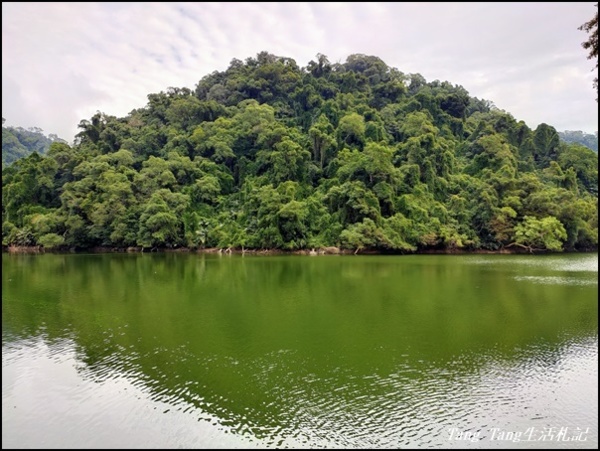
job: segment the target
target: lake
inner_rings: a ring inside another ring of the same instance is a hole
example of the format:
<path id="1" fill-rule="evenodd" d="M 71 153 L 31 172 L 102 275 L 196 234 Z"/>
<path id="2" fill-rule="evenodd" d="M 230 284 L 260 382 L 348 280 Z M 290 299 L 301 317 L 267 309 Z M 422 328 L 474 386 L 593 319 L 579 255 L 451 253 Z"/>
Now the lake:
<path id="1" fill-rule="evenodd" d="M 530 255 L 286 256 L 164 254 L 80 254 L 2 255 L 2 447 L 85 448 L 179 448 L 598 448 L 598 254 Z"/>

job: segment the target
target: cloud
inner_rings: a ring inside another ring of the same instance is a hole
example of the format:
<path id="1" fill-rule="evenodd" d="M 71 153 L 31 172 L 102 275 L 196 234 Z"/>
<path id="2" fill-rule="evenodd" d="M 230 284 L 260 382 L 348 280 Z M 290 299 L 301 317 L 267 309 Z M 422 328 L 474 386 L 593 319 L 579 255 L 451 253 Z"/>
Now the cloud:
<path id="1" fill-rule="evenodd" d="M 9 125 L 37 126 L 71 141 L 81 120 L 90 118 L 97 110 L 119 117 L 146 105 L 148 95 L 172 86 L 193 88 L 202 77 L 216 70 L 225 70 L 233 58 L 244 60 L 263 50 L 293 59 L 303 67 L 320 52 L 334 62 L 343 62 L 350 53 L 363 53 L 378 56 L 390 66 L 406 73 L 420 73 L 429 81 L 439 79 L 463 86 L 471 95 L 490 100 L 533 128 L 543 121 L 563 130 L 597 131 L 598 114 L 592 82 L 594 65 L 581 45 L 588 35 L 576 28 L 593 17 L 595 3 L 282 3 L 25 3 L 2 3 L 3 114 Z"/>

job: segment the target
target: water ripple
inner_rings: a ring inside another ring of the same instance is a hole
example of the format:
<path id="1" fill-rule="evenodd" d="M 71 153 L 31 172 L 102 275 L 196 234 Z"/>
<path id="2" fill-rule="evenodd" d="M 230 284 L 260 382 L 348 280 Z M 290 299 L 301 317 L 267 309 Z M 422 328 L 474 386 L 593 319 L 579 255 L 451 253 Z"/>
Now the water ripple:
<path id="1" fill-rule="evenodd" d="M 542 284 L 574 285 L 578 285 L 582 286 L 589 285 L 598 285 L 598 278 L 585 278 L 585 279 L 573 277 L 555 276 L 515 276 L 514 279 L 518 281 L 527 281 Z"/>

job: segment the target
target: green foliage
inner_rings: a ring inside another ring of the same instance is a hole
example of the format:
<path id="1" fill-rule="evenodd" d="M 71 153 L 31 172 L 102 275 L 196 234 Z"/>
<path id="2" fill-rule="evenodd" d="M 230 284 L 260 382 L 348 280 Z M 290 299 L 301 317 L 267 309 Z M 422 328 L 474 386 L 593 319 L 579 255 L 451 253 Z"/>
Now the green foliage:
<path id="1" fill-rule="evenodd" d="M 351 113 L 341 118 L 337 130 L 338 145 L 340 148 L 344 146 L 355 146 L 359 148 L 363 148 L 365 141 L 365 124 L 364 117 L 356 113 Z"/>
<path id="2" fill-rule="evenodd" d="M 80 131 L 73 146 L 54 139 L 44 157 L 36 152 L 2 168 L 2 238 L 5 245 L 39 245 L 49 249 L 138 246 L 147 249 L 188 247 L 193 248 L 307 249 L 336 246 L 358 251 L 413 252 L 431 249 L 499 249 L 512 246 L 556 251 L 598 249 L 597 201 L 598 155 L 579 144 L 563 142 L 554 128 L 542 123 L 534 131 L 490 102 L 470 97 L 463 87 L 436 80 L 428 83 L 420 74 L 403 74 L 374 56 L 353 54 L 343 63 L 332 64 L 321 54 L 302 69 L 293 60 L 262 52 L 252 59 L 233 60 L 225 72 L 214 72 L 201 79 L 194 90 L 174 87 L 148 97 L 147 105 L 120 119 L 100 112 L 79 123 Z M 3 143 L 19 152 L 21 142 L 3 129 Z"/>
<path id="3" fill-rule="evenodd" d="M 585 190 L 596 196 L 598 195 L 598 154 L 578 144 L 575 144 L 565 147 L 558 160 L 560 167 L 566 170 L 571 169 L 575 172 L 580 187 Z"/>
<path id="4" fill-rule="evenodd" d="M 56 233 L 49 233 L 44 235 L 43 235 L 38 239 L 38 243 L 42 246 L 47 249 L 54 249 L 59 247 L 64 244 L 64 238 Z"/>
<path id="5" fill-rule="evenodd" d="M 556 218 L 551 216 L 540 219 L 528 216 L 524 216 L 524 221 L 515 227 L 515 231 L 516 243 L 524 245 L 533 248 L 537 248 L 558 251 L 562 251 L 562 245 L 567 237 L 566 231 L 560 221 Z"/>
<path id="6" fill-rule="evenodd" d="M 309 130 L 309 136 L 311 140 L 313 154 L 313 161 L 319 164 L 321 170 L 329 160 L 331 150 L 335 148 L 336 141 L 333 135 L 334 131 L 334 127 L 325 115 L 321 114 L 317 120 Z"/>
<path id="7" fill-rule="evenodd" d="M 556 161 L 558 155 L 560 138 L 556 130 L 552 127 L 546 124 L 540 124 L 533 133 L 534 153 L 534 158 L 538 167 L 543 168 L 549 166 L 550 161 Z"/>

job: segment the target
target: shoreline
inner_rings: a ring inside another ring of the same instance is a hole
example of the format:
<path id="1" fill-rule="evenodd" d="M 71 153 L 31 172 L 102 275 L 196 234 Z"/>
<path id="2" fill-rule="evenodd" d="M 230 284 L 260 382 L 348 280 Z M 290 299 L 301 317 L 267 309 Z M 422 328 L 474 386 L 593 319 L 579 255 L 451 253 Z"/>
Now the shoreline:
<path id="1" fill-rule="evenodd" d="M 491 250 L 487 249 L 424 249 L 411 252 L 399 252 L 368 249 L 358 250 L 344 249 L 337 247 L 329 247 L 293 250 L 271 249 L 210 248 L 156 248 L 126 247 L 128 248 L 98 246 L 85 249 L 46 249 L 41 246 L 6 246 L 2 245 L 2 252 L 12 254 L 41 254 L 45 253 L 64 254 L 99 253 L 185 253 L 231 255 L 260 255 L 264 256 L 279 255 L 308 255 L 312 256 L 323 255 L 458 255 L 481 254 L 501 254 L 505 255 L 524 254 L 532 255 L 574 253 L 591 253 L 598 252 L 598 249 L 582 250 L 567 250 L 559 252 L 545 250 L 532 250 L 519 248 Z"/>

